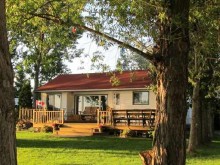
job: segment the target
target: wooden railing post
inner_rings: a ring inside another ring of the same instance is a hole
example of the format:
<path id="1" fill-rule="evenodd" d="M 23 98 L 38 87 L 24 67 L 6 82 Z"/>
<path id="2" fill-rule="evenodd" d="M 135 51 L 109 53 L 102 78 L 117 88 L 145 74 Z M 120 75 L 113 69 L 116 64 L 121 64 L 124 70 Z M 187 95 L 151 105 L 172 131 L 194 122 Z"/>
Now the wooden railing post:
<path id="1" fill-rule="evenodd" d="M 35 110 L 33 110 L 33 126 L 35 123 Z"/>
<path id="2" fill-rule="evenodd" d="M 62 110 L 62 116 L 61 114 L 62 118 L 62 125 L 64 122 L 64 110 Z"/>
<path id="3" fill-rule="evenodd" d="M 97 123 L 99 126 L 100 122 L 100 111 L 101 110 L 97 109 Z"/>

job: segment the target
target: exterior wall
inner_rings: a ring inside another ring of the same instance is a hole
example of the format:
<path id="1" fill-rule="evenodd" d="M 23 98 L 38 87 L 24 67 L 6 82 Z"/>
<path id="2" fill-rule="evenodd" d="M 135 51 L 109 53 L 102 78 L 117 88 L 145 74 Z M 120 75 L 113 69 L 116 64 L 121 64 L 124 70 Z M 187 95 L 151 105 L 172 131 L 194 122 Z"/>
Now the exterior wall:
<path id="1" fill-rule="evenodd" d="M 75 106 L 74 101 L 75 103 L 75 97 L 78 95 L 106 95 L 108 96 L 107 105 L 111 108 L 120 110 L 127 109 L 155 109 L 156 107 L 156 95 L 151 91 L 149 91 L 149 104 L 147 105 L 133 105 L 133 91 L 135 91 L 136 90 L 133 90 L 129 91 L 104 91 L 84 92 L 62 92 L 61 95 L 61 101 L 60 108 L 64 110 L 65 114 L 64 112 L 65 115 L 70 114 L 71 114 L 74 112 Z M 115 102 L 115 95 L 116 93 L 120 95 L 120 101 L 119 105 L 116 105 Z M 45 93 L 41 93 L 42 101 L 44 101 L 46 104 L 47 94 Z M 50 103 L 54 105 L 54 106 L 58 103 L 55 103 L 55 98 L 54 100 L 50 100 Z M 49 95 L 53 95 L 53 93 L 50 93 Z M 146 91 L 144 90 L 137 90 L 140 91 Z M 54 94 L 58 94 L 56 93 L 54 93 Z"/>
<path id="2" fill-rule="evenodd" d="M 112 107 L 114 109 L 120 109 L 118 110 L 123 109 L 156 109 L 156 95 L 151 91 L 149 91 L 149 104 L 147 105 L 134 105 L 133 102 L 133 91 L 116 91 L 113 93 L 116 93 L 120 94 L 120 101 L 119 105 L 116 105 L 114 102 L 116 101 L 113 101 Z M 114 100 L 114 94 L 113 95 L 113 100 Z"/>
<path id="3" fill-rule="evenodd" d="M 47 94 L 45 93 L 41 93 L 41 102 L 42 100 L 45 104 L 45 108 L 48 108 L 46 107 L 47 105 L 46 106 L 47 100 Z"/>
<path id="4" fill-rule="evenodd" d="M 108 106 L 114 109 L 134 109 L 156 109 L 156 94 L 151 91 L 149 91 L 149 104 L 147 105 L 133 105 L 133 91 L 99 91 L 95 92 L 74 92 L 72 96 L 71 95 L 71 99 L 69 98 L 68 100 L 70 101 L 75 99 L 72 97 L 79 95 L 106 95 L 108 96 L 108 100 L 107 102 Z M 116 93 L 120 94 L 120 104 L 118 105 L 115 104 L 115 95 Z M 74 108 L 74 106 L 70 107 L 73 108 Z M 139 89 L 138 91 L 140 91 Z"/>
<path id="5" fill-rule="evenodd" d="M 74 97 L 73 93 L 69 92 L 67 94 L 67 113 L 73 113 L 74 109 Z"/>
<path id="6" fill-rule="evenodd" d="M 61 95 L 61 104 L 60 109 L 64 110 L 64 118 L 66 121 L 67 117 L 67 92 L 62 92 Z"/>

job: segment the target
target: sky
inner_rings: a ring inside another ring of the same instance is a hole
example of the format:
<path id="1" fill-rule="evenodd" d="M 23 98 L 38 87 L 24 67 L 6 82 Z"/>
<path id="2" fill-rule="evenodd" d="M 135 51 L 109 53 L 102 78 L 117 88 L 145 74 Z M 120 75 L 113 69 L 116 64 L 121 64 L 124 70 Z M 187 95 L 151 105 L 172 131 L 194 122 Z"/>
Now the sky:
<path id="1" fill-rule="evenodd" d="M 107 50 L 105 50 L 101 47 L 99 46 L 93 41 L 89 38 L 87 36 L 85 32 L 82 37 L 82 38 L 79 39 L 78 42 L 77 48 L 80 49 L 84 48 L 83 57 L 86 53 L 87 54 L 89 55 L 83 58 L 76 58 L 71 61 L 73 62 L 65 62 L 68 67 L 71 71 L 73 73 L 87 73 L 98 72 L 98 70 L 91 70 L 91 63 L 92 65 L 91 59 L 93 55 L 93 53 L 97 51 L 101 51 L 105 56 L 104 61 L 101 61 L 109 65 L 111 69 L 114 69 L 116 65 L 117 59 L 119 58 L 120 50 L 116 45 L 111 47 Z"/>

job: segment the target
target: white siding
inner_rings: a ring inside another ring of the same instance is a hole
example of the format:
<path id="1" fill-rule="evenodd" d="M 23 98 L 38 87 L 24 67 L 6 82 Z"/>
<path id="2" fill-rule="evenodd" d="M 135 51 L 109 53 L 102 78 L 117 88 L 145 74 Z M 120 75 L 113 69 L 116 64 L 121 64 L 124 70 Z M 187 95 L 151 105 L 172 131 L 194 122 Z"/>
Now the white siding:
<path id="1" fill-rule="evenodd" d="M 61 107 L 60 108 L 65 110 L 66 108 L 67 110 L 67 92 L 62 92 L 61 95 Z M 56 103 L 55 102 L 55 104 L 56 104 Z M 58 103 L 57 102 L 57 104 L 58 104 Z"/>
<path id="2" fill-rule="evenodd" d="M 73 112 L 74 108 L 74 97 L 73 93 L 69 92 L 68 94 L 67 92 L 67 113 L 69 113 Z"/>
<path id="3" fill-rule="evenodd" d="M 107 105 L 112 108 L 115 109 L 155 109 L 156 107 L 156 95 L 151 91 L 149 91 L 149 105 L 133 105 L 133 91 L 97 91 L 95 92 L 63 92 L 61 93 L 61 97 L 60 108 L 64 110 L 65 110 L 66 115 L 68 113 L 72 113 L 74 110 L 75 106 L 74 104 L 75 96 L 80 95 L 106 95 L 108 96 Z M 119 105 L 115 105 L 114 95 L 115 93 L 119 93 L 120 95 L 120 103 Z M 46 95 L 47 94 L 43 93 L 41 95 L 44 100 L 43 99 L 41 100 L 46 102 Z M 54 105 L 54 106 L 59 104 L 60 103 L 55 103 L 52 99 L 48 99 L 50 100 L 50 104 Z"/>
<path id="4" fill-rule="evenodd" d="M 115 105 L 115 102 L 112 107 L 115 109 L 155 109 L 156 107 L 156 95 L 151 91 L 149 91 L 149 105 L 133 105 L 133 91 L 117 91 L 113 93 L 119 93 L 120 95 L 120 103 L 119 105 Z M 113 94 L 113 98 L 114 100 L 114 96 Z"/>
<path id="5" fill-rule="evenodd" d="M 43 101 L 45 106 L 44 107 L 44 108 L 48 108 L 46 107 L 47 105 L 46 106 L 47 103 L 47 94 L 45 93 L 41 93 L 41 101 Z"/>

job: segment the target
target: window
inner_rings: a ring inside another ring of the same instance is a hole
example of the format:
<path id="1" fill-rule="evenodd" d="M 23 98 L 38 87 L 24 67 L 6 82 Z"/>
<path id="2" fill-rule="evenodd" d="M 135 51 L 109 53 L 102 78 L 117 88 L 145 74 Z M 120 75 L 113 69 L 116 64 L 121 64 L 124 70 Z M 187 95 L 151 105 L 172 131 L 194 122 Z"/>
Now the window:
<path id="1" fill-rule="evenodd" d="M 149 104 L 149 92 L 147 91 L 142 92 L 144 91 L 135 91 L 137 92 L 133 92 L 133 104 L 136 105 L 145 105 Z"/>
<path id="2" fill-rule="evenodd" d="M 106 110 L 107 108 L 107 95 L 80 95 L 76 96 L 76 101 L 75 106 L 76 112 L 74 113 L 78 114 L 82 114 L 86 108 L 90 107 L 91 108 L 100 108 L 102 110 Z"/>
<path id="3" fill-rule="evenodd" d="M 115 95 L 115 105 L 120 105 L 120 94 L 119 93 L 115 93 L 114 97 Z"/>

